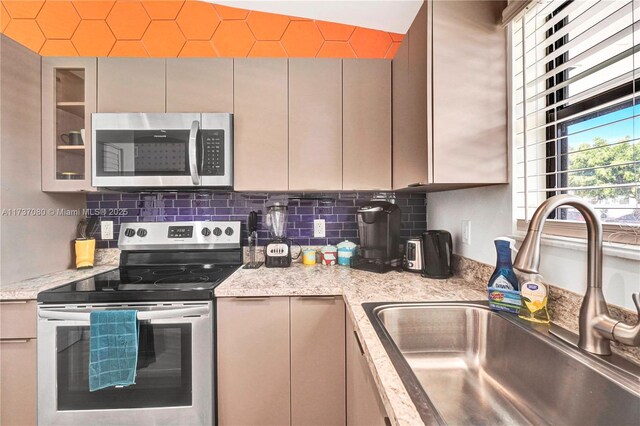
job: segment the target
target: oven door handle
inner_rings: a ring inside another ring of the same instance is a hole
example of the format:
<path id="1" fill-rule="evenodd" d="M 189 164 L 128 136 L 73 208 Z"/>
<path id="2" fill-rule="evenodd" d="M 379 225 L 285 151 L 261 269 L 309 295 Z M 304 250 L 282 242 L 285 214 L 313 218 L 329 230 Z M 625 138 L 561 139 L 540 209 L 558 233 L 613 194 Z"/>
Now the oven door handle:
<path id="1" fill-rule="evenodd" d="M 198 172 L 197 157 L 197 137 L 199 129 L 199 121 L 195 120 L 192 123 L 189 136 L 189 144 L 188 148 L 189 152 L 189 163 L 190 173 L 193 185 L 200 185 L 200 177 Z"/>
<path id="2" fill-rule="evenodd" d="M 197 307 L 172 309 L 149 311 L 137 311 L 137 319 L 141 321 L 148 320 L 174 319 L 187 316 L 197 316 L 204 315 L 209 313 L 209 306 L 203 306 Z M 40 310 L 38 314 L 39 317 L 44 319 L 89 322 L 90 320 L 90 312 L 72 312 L 61 310 Z"/>

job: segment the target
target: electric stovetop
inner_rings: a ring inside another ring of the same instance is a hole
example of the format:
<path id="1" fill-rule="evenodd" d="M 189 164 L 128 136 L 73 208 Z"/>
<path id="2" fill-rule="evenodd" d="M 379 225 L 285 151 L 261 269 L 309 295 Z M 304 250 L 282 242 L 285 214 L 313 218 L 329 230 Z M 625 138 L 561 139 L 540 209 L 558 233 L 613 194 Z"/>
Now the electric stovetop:
<path id="1" fill-rule="evenodd" d="M 130 223 L 122 226 L 119 241 L 120 253 L 120 265 L 118 269 L 67 284 L 39 293 L 37 299 L 41 303 L 93 303 L 159 301 L 213 300 L 215 287 L 240 267 L 242 263 L 242 250 L 240 240 L 240 221 L 217 222 Z"/>

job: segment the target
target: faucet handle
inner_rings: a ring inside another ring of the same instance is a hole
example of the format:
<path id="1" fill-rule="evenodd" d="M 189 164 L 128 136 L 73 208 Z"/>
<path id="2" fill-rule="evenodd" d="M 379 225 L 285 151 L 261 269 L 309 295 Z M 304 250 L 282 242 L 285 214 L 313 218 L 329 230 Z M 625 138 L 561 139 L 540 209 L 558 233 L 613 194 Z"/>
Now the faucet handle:
<path id="1" fill-rule="evenodd" d="M 633 346 L 640 346 L 640 320 L 634 326 L 619 322 L 614 326 L 613 333 L 614 340 L 626 345 Z M 632 298 L 638 312 L 640 318 L 640 293 L 633 293 Z"/>

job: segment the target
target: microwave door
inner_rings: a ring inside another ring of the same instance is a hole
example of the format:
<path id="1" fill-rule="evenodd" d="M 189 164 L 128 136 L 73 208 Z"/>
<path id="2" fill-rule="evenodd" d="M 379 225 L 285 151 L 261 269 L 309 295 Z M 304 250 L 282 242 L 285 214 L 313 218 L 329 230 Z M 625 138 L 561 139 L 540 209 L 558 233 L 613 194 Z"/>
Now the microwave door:
<path id="1" fill-rule="evenodd" d="M 198 139 L 200 124 L 198 120 L 194 120 L 191 125 L 189 137 L 189 166 L 192 183 L 194 185 L 200 185 L 201 183 L 198 167 L 197 157 L 198 145 Z"/>

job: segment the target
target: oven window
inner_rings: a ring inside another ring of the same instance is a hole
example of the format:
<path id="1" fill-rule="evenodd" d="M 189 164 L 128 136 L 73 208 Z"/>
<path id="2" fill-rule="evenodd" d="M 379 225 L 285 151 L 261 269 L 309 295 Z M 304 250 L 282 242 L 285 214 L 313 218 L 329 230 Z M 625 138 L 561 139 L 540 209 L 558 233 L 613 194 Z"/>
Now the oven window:
<path id="1" fill-rule="evenodd" d="M 189 175 L 188 145 L 189 139 L 189 130 L 96 130 L 96 176 L 160 176 Z"/>
<path id="2" fill-rule="evenodd" d="M 57 398 L 59 411 L 72 410 L 92 410 L 161 407 L 190 406 L 192 402 L 192 336 L 191 324 L 152 324 L 140 322 L 139 348 L 136 383 L 128 387 L 103 389 L 90 393 L 88 376 L 90 331 L 89 326 L 57 327 Z"/>

